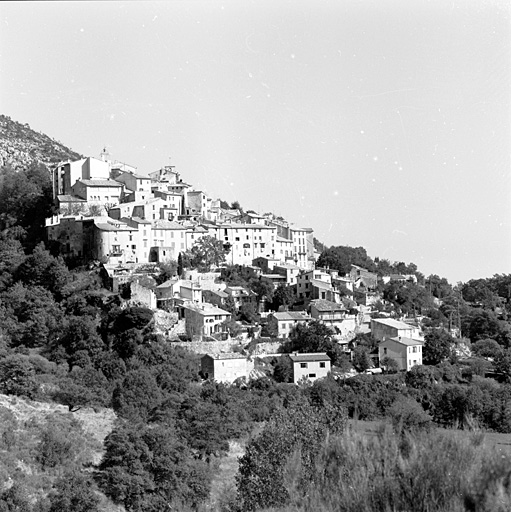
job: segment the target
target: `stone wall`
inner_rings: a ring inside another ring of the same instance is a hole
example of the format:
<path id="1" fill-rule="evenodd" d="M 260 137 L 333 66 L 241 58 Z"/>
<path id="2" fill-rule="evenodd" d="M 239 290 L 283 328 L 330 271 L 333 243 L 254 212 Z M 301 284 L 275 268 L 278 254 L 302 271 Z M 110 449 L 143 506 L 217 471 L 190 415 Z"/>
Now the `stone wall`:
<path id="1" fill-rule="evenodd" d="M 240 341 L 235 339 L 223 341 L 202 341 L 180 342 L 172 342 L 173 345 L 182 347 L 198 354 L 216 354 L 233 352 L 235 347 L 238 348 L 240 347 Z M 256 345 L 256 349 L 253 351 L 253 355 L 271 354 L 279 352 L 281 344 L 280 342 L 266 342 Z M 248 347 L 249 343 L 241 343 L 242 347 Z"/>

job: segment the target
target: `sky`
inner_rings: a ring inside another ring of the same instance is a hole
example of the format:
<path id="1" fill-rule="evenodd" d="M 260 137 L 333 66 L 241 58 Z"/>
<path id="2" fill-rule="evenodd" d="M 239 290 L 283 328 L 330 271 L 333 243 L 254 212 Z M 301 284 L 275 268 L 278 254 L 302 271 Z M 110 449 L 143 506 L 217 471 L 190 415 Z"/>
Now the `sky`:
<path id="1" fill-rule="evenodd" d="M 364 247 L 369 256 L 416 264 L 423 274 L 445 276 L 451 283 L 511 272 L 511 3 L 499 0 L 321 0 L 187 1 L 157 2 L 0 2 L 0 112 L 56 139 L 83 155 L 98 157 L 105 146 L 113 159 L 128 163 L 144 175 L 171 163 L 187 182 L 210 195 L 262 213 L 270 211 L 301 227 L 312 227 L 317 238 L 326 245 Z"/>

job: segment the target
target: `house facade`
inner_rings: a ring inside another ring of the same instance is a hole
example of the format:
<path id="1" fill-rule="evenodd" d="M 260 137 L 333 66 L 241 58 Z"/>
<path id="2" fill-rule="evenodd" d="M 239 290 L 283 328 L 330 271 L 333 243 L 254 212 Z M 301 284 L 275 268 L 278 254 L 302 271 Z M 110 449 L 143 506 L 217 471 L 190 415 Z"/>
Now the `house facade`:
<path id="1" fill-rule="evenodd" d="M 371 319 L 371 333 L 374 338 L 379 341 L 383 341 L 385 339 L 398 337 L 407 338 L 413 338 L 413 327 L 403 322 L 387 318 L 380 318 L 378 319 Z"/>
<path id="2" fill-rule="evenodd" d="M 391 338 L 387 338 L 379 343 L 379 350 L 378 348 L 380 363 L 384 357 L 390 357 L 396 361 L 400 370 L 408 371 L 414 366 L 423 364 L 422 359 L 423 345 L 422 341 L 404 337 L 395 337 Z"/>
<path id="3" fill-rule="evenodd" d="M 254 364 L 243 355 L 235 353 L 222 353 L 220 354 L 210 354 L 204 355 L 201 359 L 201 372 L 204 378 L 225 383 L 232 383 L 237 379 L 241 377 L 247 377 L 254 368 Z"/>
<path id="4" fill-rule="evenodd" d="M 325 353 L 294 353 L 289 356 L 293 364 L 293 381 L 295 384 L 305 378 L 311 381 L 326 377 L 331 370 L 331 361 L 329 356 Z"/>
<path id="5" fill-rule="evenodd" d="M 301 312 L 278 312 L 270 314 L 267 319 L 268 323 L 273 325 L 277 328 L 278 338 L 287 338 L 295 327 L 299 324 L 304 324 L 311 320 L 309 316 Z"/>
<path id="6" fill-rule="evenodd" d="M 211 304 L 205 303 L 196 304 L 192 303 L 185 303 L 180 308 L 180 316 L 185 318 L 185 325 L 187 334 L 191 337 L 195 336 L 202 337 L 224 332 L 223 326 L 221 324 L 225 321 L 231 319 L 231 314 L 228 312 Z"/>

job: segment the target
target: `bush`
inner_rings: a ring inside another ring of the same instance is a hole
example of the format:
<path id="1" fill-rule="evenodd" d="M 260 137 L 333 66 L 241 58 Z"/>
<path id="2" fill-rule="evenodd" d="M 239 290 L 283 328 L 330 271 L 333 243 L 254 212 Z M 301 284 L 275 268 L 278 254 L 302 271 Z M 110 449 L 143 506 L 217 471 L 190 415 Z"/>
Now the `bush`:
<path id="1" fill-rule="evenodd" d="M 407 431 L 429 430 L 432 425 L 432 419 L 415 400 L 405 397 L 399 397 L 390 408 L 388 414 L 396 431 L 400 432 Z"/>
<path id="2" fill-rule="evenodd" d="M 38 386 L 35 376 L 34 368 L 28 357 L 20 354 L 15 354 L 5 357 L 0 363 L 0 392 L 29 398 L 33 398 L 36 393 Z"/>
<path id="3" fill-rule="evenodd" d="M 451 434 L 442 434 L 434 432 L 405 436 L 404 441 L 386 430 L 378 437 L 366 438 L 353 434 L 330 438 L 324 445 L 317 460 L 312 481 L 314 482 L 306 496 L 293 490 L 291 497 L 294 507 L 279 509 L 283 512 L 320 510 L 324 512 L 345 511 L 370 512 L 376 511 L 447 512 L 476 511 L 481 512 L 503 512 L 511 509 L 511 492 L 508 479 L 511 472 L 511 461 L 509 456 L 499 456 L 496 452 L 483 445 L 479 436 L 457 437 Z"/>

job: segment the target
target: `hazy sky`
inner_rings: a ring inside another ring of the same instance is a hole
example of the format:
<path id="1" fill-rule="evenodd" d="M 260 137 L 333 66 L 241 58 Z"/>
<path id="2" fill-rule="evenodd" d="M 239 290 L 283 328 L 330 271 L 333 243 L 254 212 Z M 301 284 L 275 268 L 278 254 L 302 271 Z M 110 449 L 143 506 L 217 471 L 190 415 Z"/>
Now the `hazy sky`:
<path id="1" fill-rule="evenodd" d="M 424 274 L 436 273 L 454 282 L 511 272 L 511 13 L 509 1 L 344 0 L 326 1 L 189 1 L 157 2 L 0 2 L 0 111 L 51 136 L 83 154 L 97 157 L 105 144 L 112 157 L 135 166 L 145 174 L 171 162 L 186 180 L 209 194 L 261 212 L 272 211 L 301 226 L 312 227 L 317 238 L 328 245 L 364 246 L 370 256 L 415 263 Z"/>

